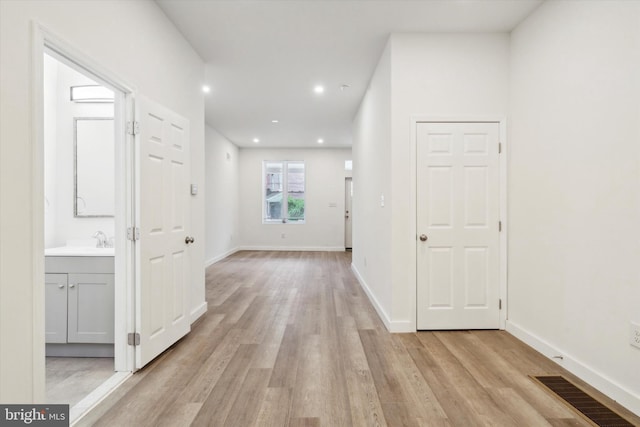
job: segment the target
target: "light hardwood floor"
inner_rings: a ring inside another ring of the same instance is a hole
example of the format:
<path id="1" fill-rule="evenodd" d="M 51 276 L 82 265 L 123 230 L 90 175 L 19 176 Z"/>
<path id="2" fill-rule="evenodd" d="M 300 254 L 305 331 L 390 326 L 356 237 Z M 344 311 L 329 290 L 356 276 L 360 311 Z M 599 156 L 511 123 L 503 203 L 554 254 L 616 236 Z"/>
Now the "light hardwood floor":
<path id="1" fill-rule="evenodd" d="M 339 252 L 239 252 L 210 267 L 206 272 L 208 313 L 195 324 L 190 334 L 129 380 L 78 424 L 83 425 L 112 426 L 331 426 L 585 426 L 589 425 L 530 379 L 528 375 L 563 374 L 589 391 L 593 390 L 504 331 L 425 332 L 389 335 L 350 270 L 351 254 Z M 603 397 L 607 403 L 639 425 L 640 419 Z"/>

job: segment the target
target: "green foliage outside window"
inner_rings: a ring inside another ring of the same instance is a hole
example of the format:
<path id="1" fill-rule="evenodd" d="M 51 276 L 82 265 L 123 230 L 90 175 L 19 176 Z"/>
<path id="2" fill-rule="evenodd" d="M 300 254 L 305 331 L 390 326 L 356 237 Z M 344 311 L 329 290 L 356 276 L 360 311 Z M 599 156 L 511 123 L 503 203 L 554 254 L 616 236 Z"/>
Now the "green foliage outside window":
<path id="1" fill-rule="evenodd" d="M 293 197 L 289 196 L 288 199 L 288 217 L 291 219 L 304 219 L 305 201 L 304 199 L 297 199 Z"/>

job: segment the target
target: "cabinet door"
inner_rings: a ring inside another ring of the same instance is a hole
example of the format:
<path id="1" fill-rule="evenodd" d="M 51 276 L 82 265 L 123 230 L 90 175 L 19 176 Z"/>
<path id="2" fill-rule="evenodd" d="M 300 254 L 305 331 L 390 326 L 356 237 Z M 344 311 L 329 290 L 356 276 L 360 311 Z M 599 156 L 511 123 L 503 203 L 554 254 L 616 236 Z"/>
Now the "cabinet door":
<path id="1" fill-rule="evenodd" d="M 68 274 L 68 305 L 68 343 L 114 343 L 114 274 Z"/>
<path id="2" fill-rule="evenodd" d="M 45 274 L 45 343 L 67 343 L 67 274 Z"/>

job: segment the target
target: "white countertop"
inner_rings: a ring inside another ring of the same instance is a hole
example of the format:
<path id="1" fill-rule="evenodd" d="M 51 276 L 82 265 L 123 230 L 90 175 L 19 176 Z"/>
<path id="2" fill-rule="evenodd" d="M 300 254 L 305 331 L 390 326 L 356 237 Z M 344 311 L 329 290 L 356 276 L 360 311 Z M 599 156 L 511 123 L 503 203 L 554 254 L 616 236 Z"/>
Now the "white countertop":
<path id="1" fill-rule="evenodd" d="M 53 248 L 45 249 L 45 256 L 89 256 L 93 257 L 106 256 L 114 256 L 115 254 L 114 248 L 81 247 L 69 246 L 64 246 Z"/>

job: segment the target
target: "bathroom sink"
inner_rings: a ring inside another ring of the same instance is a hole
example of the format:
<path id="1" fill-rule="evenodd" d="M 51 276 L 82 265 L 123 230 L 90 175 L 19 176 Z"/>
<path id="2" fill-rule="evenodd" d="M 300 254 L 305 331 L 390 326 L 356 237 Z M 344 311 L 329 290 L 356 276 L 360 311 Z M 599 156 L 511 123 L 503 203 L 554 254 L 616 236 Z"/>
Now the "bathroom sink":
<path id="1" fill-rule="evenodd" d="M 115 253 L 114 248 L 81 247 L 71 246 L 64 246 L 53 248 L 45 249 L 45 256 L 110 256 L 114 256 Z"/>

